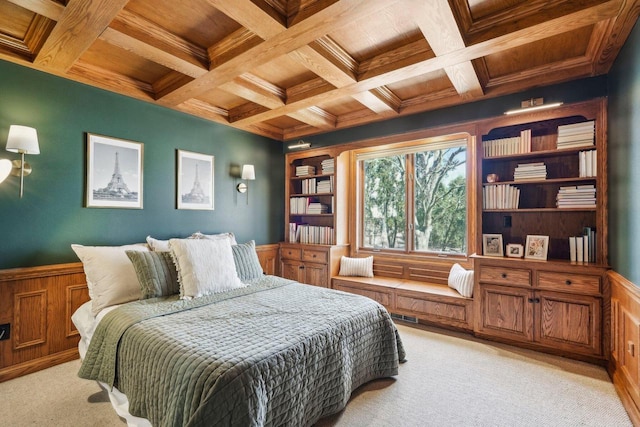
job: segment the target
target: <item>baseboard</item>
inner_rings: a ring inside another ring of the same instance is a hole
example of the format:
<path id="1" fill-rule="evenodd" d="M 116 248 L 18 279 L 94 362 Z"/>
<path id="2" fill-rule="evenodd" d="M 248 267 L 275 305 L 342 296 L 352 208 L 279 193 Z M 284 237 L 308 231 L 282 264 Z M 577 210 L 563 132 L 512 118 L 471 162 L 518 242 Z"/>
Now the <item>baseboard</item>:
<path id="1" fill-rule="evenodd" d="M 52 367 L 59 364 L 74 360 L 79 358 L 78 348 L 75 348 L 42 357 L 20 364 L 11 366 L 0 370 L 0 382 L 2 382 L 35 372 Z"/>

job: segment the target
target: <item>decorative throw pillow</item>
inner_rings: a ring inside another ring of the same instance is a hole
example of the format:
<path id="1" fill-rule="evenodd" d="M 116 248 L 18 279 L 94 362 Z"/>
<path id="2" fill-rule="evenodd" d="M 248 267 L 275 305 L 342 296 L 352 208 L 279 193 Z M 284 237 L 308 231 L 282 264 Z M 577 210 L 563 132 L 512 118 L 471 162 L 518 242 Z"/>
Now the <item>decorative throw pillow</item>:
<path id="1" fill-rule="evenodd" d="M 448 286 L 458 291 L 461 295 L 466 297 L 471 298 L 473 294 L 474 278 L 474 270 L 465 270 L 460 264 L 456 263 L 452 267 L 449 274 L 448 281 Z"/>
<path id="2" fill-rule="evenodd" d="M 162 240 L 156 239 L 150 236 L 146 236 L 146 241 L 152 251 L 164 252 L 168 252 L 170 250 L 169 245 L 169 241 L 167 240 Z"/>
<path id="3" fill-rule="evenodd" d="M 374 277 L 373 270 L 373 256 L 366 257 L 362 258 L 353 258 L 342 256 L 340 264 L 339 276 L 353 276 L 370 277 Z"/>
<path id="4" fill-rule="evenodd" d="M 229 239 L 219 239 L 215 240 L 207 239 L 170 239 L 170 247 L 172 256 L 177 268 L 180 287 L 180 297 L 185 299 L 203 296 L 246 286 L 239 279 L 236 270 L 231 245 Z"/>
<path id="5" fill-rule="evenodd" d="M 229 239 L 232 246 L 237 244 L 234 234 L 230 232 L 226 233 L 212 234 L 204 234 L 200 232 L 196 232 L 191 235 L 191 238 L 196 239 L 207 239 L 212 240 Z"/>
<path id="6" fill-rule="evenodd" d="M 250 280 L 259 278 L 264 274 L 255 248 L 255 241 L 252 240 L 246 243 L 234 245 L 232 246 L 233 256 L 237 273 L 241 281 L 245 282 Z"/>
<path id="7" fill-rule="evenodd" d="M 72 244 L 72 248 L 81 261 L 83 265 L 90 297 L 92 301 L 92 313 L 95 317 L 103 308 L 110 306 L 140 299 L 141 295 L 139 283 L 133 266 L 126 254 L 126 250 L 137 251 L 149 251 L 146 244 L 115 246 L 87 246 Z"/>
<path id="8" fill-rule="evenodd" d="M 141 294 L 141 299 L 153 298 L 178 294 L 180 290 L 177 275 L 177 271 L 170 252 L 165 251 L 155 252 L 128 251 L 126 253 L 133 265 L 139 282 Z"/>

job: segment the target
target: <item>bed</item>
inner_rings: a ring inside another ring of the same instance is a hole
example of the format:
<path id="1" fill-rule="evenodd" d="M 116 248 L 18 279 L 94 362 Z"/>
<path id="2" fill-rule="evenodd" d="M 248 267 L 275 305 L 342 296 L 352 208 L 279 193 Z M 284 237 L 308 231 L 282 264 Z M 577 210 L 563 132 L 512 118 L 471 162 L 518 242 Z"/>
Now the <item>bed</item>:
<path id="1" fill-rule="evenodd" d="M 85 305 L 74 314 L 73 320 L 81 334 L 79 348 L 83 361 L 78 376 L 97 381 L 111 392 L 112 401 L 128 410 L 130 425 L 176 426 L 205 426 L 218 425 L 261 426 L 276 425 L 307 426 L 345 407 L 353 390 L 370 380 L 398 375 L 398 364 L 406 358 L 401 340 L 388 312 L 382 306 L 371 299 L 338 291 L 310 286 L 274 276 L 254 274 L 251 278 L 244 277 L 242 286 L 187 299 L 182 293 L 158 296 L 113 304 L 96 311 Z M 236 261 L 236 271 L 247 272 Z"/>

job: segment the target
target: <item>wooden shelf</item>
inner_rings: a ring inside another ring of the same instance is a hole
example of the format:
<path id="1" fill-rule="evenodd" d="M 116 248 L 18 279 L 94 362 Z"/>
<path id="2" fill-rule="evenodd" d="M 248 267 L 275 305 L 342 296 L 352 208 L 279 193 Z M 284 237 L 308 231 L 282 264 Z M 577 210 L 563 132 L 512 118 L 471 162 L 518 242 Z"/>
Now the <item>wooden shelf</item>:
<path id="1" fill-rule="evenodd" d="M 488 182 L 483 182 L 483 186 L 495 185 L 499 184 L 520 185 L 529 185 L 550 184 L 567 183 L 592 182 L 597 181 L 597 177 L 572 177 L 570 178 L 555 178 L 540 180 L 502 181 L 490 183 Z"/>
<path id="2" fill-rule="evenodd" d="M 487 157 L 483 157 L 483 161 L 493 161 L 516 160 L 522 159 L 523 160 L 537 159 L 541 158 L 563 156 L 567 156 L 576 154 L 582 151 L 596 150 L 596 145 L 592 146 L 588 146 L 575 148 L 562 149 L 546 150 L 535 151 L 527 153 L 521 153 L 509 155 Z"/>
<path id="3" fill-rule="evenodd" d="M 332 196 L 335 194 L 332 192 L 328 193 L 305 193 L 307 194 L 302 193 L 290 194 L 289 197 L 313 197 L 328 196 Z"/>
<path id="4" fill-rule="evenodd" d="M 595 206 L 590 208 L 528 208 L 506 209 L 483 209 L 483 212 L 490 213 L 518 212 L 580 212 L 595 212 L 597 208 Z"/>

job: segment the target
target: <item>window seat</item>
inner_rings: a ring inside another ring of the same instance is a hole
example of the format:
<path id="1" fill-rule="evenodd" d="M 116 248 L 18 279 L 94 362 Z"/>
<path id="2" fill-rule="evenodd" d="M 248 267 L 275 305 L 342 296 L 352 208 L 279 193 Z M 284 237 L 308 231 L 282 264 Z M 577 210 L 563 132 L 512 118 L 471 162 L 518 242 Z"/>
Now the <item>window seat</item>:
<path id="1" fill-rule="evenodd" d="M 471 331 L 473 327 L 472 320 L 473 299 L 462 296 L 455 290 L 442 283 L 432 283 L 424 281 L 376 275 L 372 277 L 332 276 L 332 288 L 369 297 L 382 304 L 390 313 L 412 317 L 416 318 L 430 324 L 467 331 Z"/>

